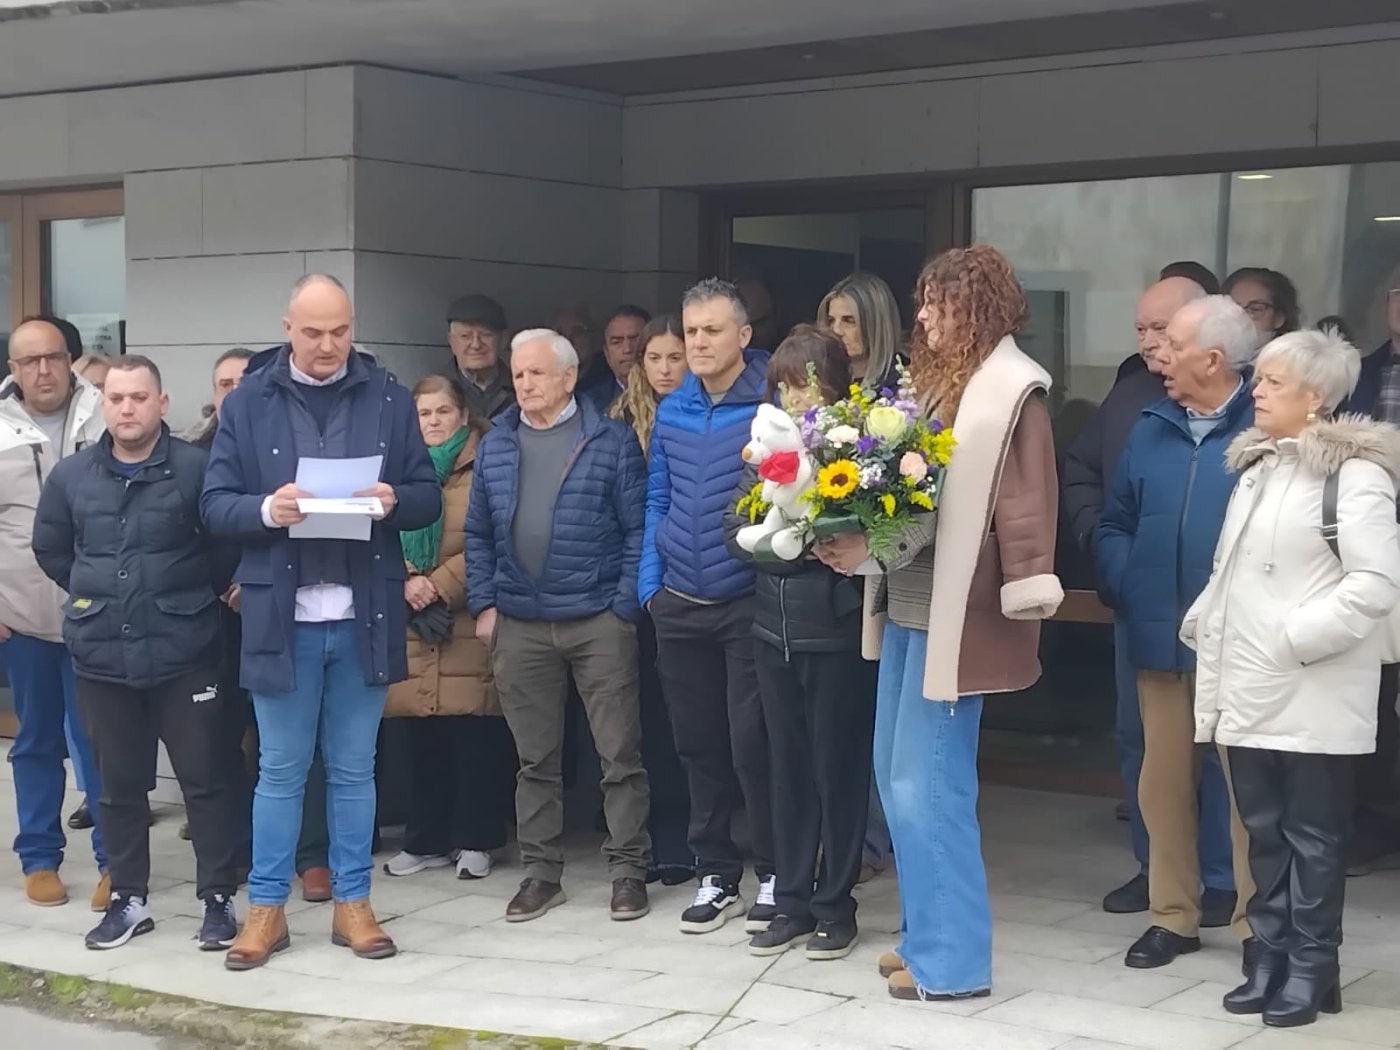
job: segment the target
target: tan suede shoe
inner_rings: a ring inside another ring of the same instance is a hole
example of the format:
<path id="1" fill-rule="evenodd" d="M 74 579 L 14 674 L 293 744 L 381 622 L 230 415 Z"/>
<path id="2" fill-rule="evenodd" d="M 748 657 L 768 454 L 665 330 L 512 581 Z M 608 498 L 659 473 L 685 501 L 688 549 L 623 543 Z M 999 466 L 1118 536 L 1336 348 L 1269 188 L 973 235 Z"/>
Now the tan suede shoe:
<path id="1" fill-rule="evenodd" d="M 906 963 L 896 951 L 891 950 L 883 953 L 878 960 L 878 970 L 881 977 L 889 978 L 895 972 L 907 970 Z"/>
<path id="2" fill-rule="evenodd" d="M 111 898 L 111 882 L 109 874 L 103 870 L 90 900 L 91 910 L 96 913 L 105 912 Z"/>
<path id="3" fill-rule="evenodd" d="M 254 904 L 249 907 L 243 928 L 226 954 L 225 968 L 235 971 L 242 971 L 264 966 L 273 955 L 290 947 L 290 940 L 283 906 Z"/>
<path id="4" fill-rule="evenodd" d="M 367 959 L 381 959 L 394 956 L 398 952 L 395 943 L 382 929 L 375 918 L 367 898 L 353 901 L 335 902 L 332 926 L 332 944 L 350 948 L 356 956 Z"/>
<path id="5" fill-rule="evenodd" d="M 25 889 L 28 900 L 35 905 L 48 907 L 66 904 L 69 898 L 66 888 L 55 870 L 42 869 L 30 872 L 25 877 Z"/>

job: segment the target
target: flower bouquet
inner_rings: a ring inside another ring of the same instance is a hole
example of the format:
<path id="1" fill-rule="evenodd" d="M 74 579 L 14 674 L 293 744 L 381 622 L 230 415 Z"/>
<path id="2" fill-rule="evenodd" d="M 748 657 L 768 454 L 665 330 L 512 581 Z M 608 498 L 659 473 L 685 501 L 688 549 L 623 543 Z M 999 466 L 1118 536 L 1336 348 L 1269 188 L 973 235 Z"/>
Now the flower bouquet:
<path id="1" fill-rule="evenodd" d="M 865 532 L 873 557 L 888 561 L 900 536 L 915 515 L 934 512 L 955 442 L 951 429 L 922 417 L 907 373 L 901 368 L 899 390 L 883 389 L 873 394 L 853 384 L 848 397 L 832 404 L 808 408 L 798 419 L 803 447 L 815 471 L 815 481 L 800 494 L 805 513 L 795 524 L 807 542 L 846 532 Z M 770 512 L 759 483 L 739 500 L 736 511 L 753 522 Z"/>

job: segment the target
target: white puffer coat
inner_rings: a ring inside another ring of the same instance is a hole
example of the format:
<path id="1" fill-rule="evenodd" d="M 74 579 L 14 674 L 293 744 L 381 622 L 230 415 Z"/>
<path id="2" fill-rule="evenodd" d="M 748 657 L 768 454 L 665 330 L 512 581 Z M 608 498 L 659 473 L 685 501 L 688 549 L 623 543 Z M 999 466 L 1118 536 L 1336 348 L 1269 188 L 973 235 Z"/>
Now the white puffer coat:
<path id="1" fill-rule="evenodd" d="M 1273 440 L 1255 428 L 1240 435 L 1227 452 L 1227 464 L 1241 475 L 1227 511 L 1209 583 L 1185 617 L 1180 637 L 1198 653 L 1195 707 L 1197 741 L 1292 752 L 1354 754 L 1374 752 L 1380 667 L 1389 647 L 1390 617 L 1400 599 L 1400 539 L 1396 519 L 1397 480 L 1400 476 L 1400 431 L 1358 415 L 1310 424 L 1296 439 Z M 1322 536 L 1322 495 L 1326 475 L 1339 470 L 1337 557 Z"/>

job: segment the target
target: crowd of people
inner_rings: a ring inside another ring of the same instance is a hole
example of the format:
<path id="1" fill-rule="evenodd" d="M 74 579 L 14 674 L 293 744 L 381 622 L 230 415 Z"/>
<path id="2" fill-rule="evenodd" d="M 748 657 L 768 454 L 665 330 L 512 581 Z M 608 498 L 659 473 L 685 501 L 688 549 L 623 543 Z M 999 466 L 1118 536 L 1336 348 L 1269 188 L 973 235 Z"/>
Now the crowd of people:
<path id="1" fill-rule="evenodd" d="M 908 335 L 889 286 L 860 272 L 832 287 L 813 321 L 756 346 L 750 295 L 716 277 L 692 285 L 672 315 L 624 304 L 607 317 L 597 350 L 586 310 L 561 309 L 550 326 L 513 331 L 500 304 L 482 293 L 459 297 L 446 311 L 450 365 L 409 388 L 352 342 L 353 305 L 335 277 L 312 273 L 292 287 L 280 347 L 222 354 L 201 423 L 177 438 L 158 366 L 141 355 L 74 360 L 60 326 L 35 318 L 14 330 L 0 408 L 0 643 L 20 722 L 12 756 L 27 897 L 36 905 L 63 905 L 65 756 L 86 797 L 96 874 L 89 948 L 114 948 L 151 929 L 148 795 L 162 741 L 185 799 L 203 914 L 197 940 L 233 970 L 257 968 L 291 944 L 284 910 L 297 877 L 308 900 L 332 900 L 331 939 L 370 960 L 398 951 L 370 905 L 377 741 L 385 717 L 408 725 L 409 799 L 403 848 L 382 865 L 390 878 L 450 867 L 460 879 L 488 878 L 513 832 L 525 876 L 504 910 L 507 922 L 534 921 L 565 902 L 564 788 L 571 710 L 582 710 L 598 760 L 613 921 L 648 915 L 650 882 L 696 885 L 679 929 L 701 935 L 742 917 L 752 954 L 842 959 L 858 941 L 854 887 L 892 857 L 900 886 L 901 940 L 878 963 L 893 997 L 940 1002 L 990 994 L 993 924 L 977 822 L 977 753 L 984 695 L 1021 691 L 1038 680 L 1040 627 L 1064 598 L 1054 561 L 1058 521 L 1095 564 L 1102 599 L 1114 611 L 1119 744 L 1138 875 L 1104 899 L 1106 911 L 1151 914 L 1125 964 L 1155 968 L 1199 947 L 1199 927 L 1231 925 L 1241 939 L 1244 982 L 1222 1005 L 1289 1026 L 1341 1008 L 1337 964 L 1354 777 L 1393 778 L 1400 546 L 1395 513 L 1400 440 L 1400 287 L 1390 293 L 1393 342 L 1365 360 L 1334 329 L 1303 330 L 1293 285 L 1273 269 L 1241 269 L 1222 285 L 1199 263 L 1169 265 L 1137 303 L 1137 344 L 1109 394 L 1057 463 L 1046 371 L 1015 344 L 1029 308 L 1009 262 L 983 244 L 938 254 L 920 271 Z M 859 531 L 818 539 L 794 563 L 757 559 L 735 541 L 755 473 L 741 455 L 760 404 L 795 414 L 903 379 L 958 439 L 936 512 L 917 517 L 880 561 Z M 362 500 L 366 517 L 329 524 L 310 499 Z M 335 481 L 368 461 L 374 481 Z M 248 886 L 241 926 L 233 898 Z"/>

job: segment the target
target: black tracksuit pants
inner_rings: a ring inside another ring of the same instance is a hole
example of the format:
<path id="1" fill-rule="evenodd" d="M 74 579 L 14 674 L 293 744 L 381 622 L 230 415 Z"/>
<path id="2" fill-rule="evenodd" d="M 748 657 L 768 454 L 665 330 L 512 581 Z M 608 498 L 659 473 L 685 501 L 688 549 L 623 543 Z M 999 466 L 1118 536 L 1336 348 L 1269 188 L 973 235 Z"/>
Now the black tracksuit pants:
<path id="1" fill-rule="evenodd" d="M 187 673 L 146 689 L 76 677 L 76 699 L 92 744 L 102 783 L 97 821 L 103 833 L 113 891 L 146 898 L 150 873 L 148 788 L 153 777 L 157 738 L 163 741 L 184 797 L 197 865 L 197 895 L 202 898 L 215 893 L 232 895 L 237 887 L 237 870 L 246 844 L 242 833 L 247 819 L 229 769 L 227 738 L 228 717 L 223 705 L 229 701 L 217 685 L 217 673 Z"/>
<path id="2" fill-rule="evenodd" d="M 1233 746 L 1228 748 L 1232 786 L 1240 816 L 1249 836 L 1249 866 L 1257 890 L 1245 909 L 1251 931 L 1269 950 L 1288 954 L 1291 969 L 1314 971 L 1320 978 L 1335 970 L 1341 938 L 1346 876 L 1343 858 L 1354 760 L 1351 756 L 1299 753 Z"/>
<path id="3" fill-rule="evenodd" d="M 860 872 L 869 806 L 874 725 L 874 696 L 868 687 L 866 663 L 857 652 L 791 652 L 786 658 L 782 650 L 761 641 L 755 643 L 758 673 L 772 765 L 773 826 L 776 867 L 775 898 L 778 912 L 798 920 L 853 921 L 857 905 L 851 893 Z"/>
<path id="4" fill-rule="evenodd" d="M 487 852 L 505 846 L 514 805 L 517 762 L 513 738 L 504 717 L 467 715 L 438 716 L 407 718 L 411 750 L 410 809 L 404 845 L 406 852 L 430 856 L 446 854 L 455 849 Z"/>

